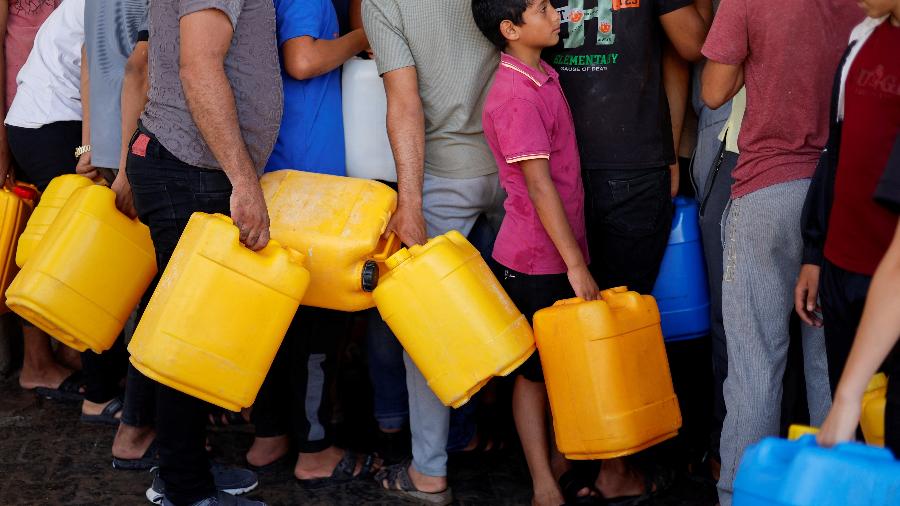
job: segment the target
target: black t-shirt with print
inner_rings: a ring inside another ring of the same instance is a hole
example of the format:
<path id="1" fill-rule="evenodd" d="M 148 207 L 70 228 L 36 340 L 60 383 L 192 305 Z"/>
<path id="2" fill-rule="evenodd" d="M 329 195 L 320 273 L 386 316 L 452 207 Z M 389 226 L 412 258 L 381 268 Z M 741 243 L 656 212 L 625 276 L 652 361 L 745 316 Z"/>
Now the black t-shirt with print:
<path id="1" fill-rule="evenodd" d="M 542 57 L 556 69 L 573 113 L 583 168 L 589 170 L 608 169 L 654 168 L 675 163 L 669 108 L 662 82 L 662 52 L 665 36 L 658 17 L 691 4 L 693 0 L 552 0 L 552 4 L 561 13 L 562 21 L 559 44 L 544 51 Z"/>

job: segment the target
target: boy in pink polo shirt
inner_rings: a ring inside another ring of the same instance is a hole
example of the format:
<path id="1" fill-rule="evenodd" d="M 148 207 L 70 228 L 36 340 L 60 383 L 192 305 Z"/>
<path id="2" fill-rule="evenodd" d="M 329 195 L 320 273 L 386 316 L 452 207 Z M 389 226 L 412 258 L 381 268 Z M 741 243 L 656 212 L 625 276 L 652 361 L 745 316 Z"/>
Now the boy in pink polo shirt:
<path id="1" fill-rule="evenodd" d="M 496 240 L 493 257 L 500 267 L 503 286 L 517 306 L 530 319 L 535 312 L 561 299 L 577 296 L 590 301 L 597 298 L 599 288 L 588 270 L 588 256 L 584 217 L 584 192 L 581 179 L 581 169 L 572 116 L 554 70 L 540 59 L 542 49 L 555 45 L 559 39 L 560 16 L 547 0 L 473 0 L 472 8 L 476 23 L 487 38 L 503 51 L 494 82 L 485 101 L 482 119 L 486 139 L 498 164 L 501 183 L 508 195 L 505 204 L 506 214 Z M 538 354 L 534 354 L 518 371 L 513 396 L 513 414 L 533 481 L 534 504 L 558 505 L 566 502 L 551 469 L 547 424 L 547 396 Z"/>

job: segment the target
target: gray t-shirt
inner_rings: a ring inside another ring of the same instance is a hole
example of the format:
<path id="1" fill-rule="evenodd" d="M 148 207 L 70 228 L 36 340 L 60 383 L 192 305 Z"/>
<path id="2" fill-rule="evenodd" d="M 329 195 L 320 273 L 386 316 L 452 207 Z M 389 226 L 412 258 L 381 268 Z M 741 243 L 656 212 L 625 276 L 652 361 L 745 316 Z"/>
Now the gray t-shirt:
<path id="1" fill-rule="evenodd" d="M 85 6 L 85 40 L 90 76 L 90 103 L 92 162 L 94 166 L 118 170 L 121 145 L 121 90 L 126 62 L 136 44 L 139 31 L 147 30 L 147 16 L 148 0 L 87 0 Z"/>
<path id="2" fill-rule="evenodd" d="M 365 0 L 363 4 L 363 19 L 367 35 L 374 51 L 380 74 L 411 66 L 416 68 L 425 118 L 425 171 L 435 176 L 449 178 L 471 178 L 497 173 L 497 166 L 484 138 L 481 118 L 484 101 L 499 63 L 499 53 L 479 30 L 474 22 L 470 0 Z"/>
<path id="3" fill-rule="evenodd" d="M 183 16 L 206 9 L 218 9 L 228 16 L 234 29 L 233 39 L 224 63 L 225 71 L 234 94 L 242 136 L 257 170 L 261 174 L 274 145 L 279 130 L 283 106 L 281 75 L 275 35 L 275 11 L 273 0 L 153 0 L 150 5 L 149 17 L 150 39 L 149 67 L 150 79 L 149 101 L 141 117 L 144 126 L 153 133 L 165 148 L 185 163 L 203 168 L 220 169 L 221 165 L 212 154 L 197 127 L 186 103 L 179 74 L 179 21 Z"/>

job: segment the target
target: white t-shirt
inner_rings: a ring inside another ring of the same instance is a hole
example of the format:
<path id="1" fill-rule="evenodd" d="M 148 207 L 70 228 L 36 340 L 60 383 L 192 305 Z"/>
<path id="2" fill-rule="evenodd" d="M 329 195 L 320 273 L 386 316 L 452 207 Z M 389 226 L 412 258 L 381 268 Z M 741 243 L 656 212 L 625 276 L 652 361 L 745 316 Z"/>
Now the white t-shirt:
<path id="1" fill-rule="evenodd" d="M 65 0 L 47 19 L 38 31 L 32 51 L 17 77 L 18 91 L 4 122 L 8 125 L 26 128 L 36 128 L 59 121 L 81 121 L 82 115 L 80 81 L 81 49 L 84 43 L 84 0 Z"/>

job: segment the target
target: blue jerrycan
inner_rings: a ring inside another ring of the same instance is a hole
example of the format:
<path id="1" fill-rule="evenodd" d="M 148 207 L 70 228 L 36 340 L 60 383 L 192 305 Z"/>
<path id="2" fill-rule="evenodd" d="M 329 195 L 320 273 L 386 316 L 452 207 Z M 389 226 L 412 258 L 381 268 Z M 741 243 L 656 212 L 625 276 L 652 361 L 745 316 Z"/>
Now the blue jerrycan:
<path id="1" fill-rule="evenodd" d="M 656 283 L 652 292 L 660 311 L 662 332 L 666 341 L 671 342 L 698 338 L 708 334 L 710 327 L 710 304 L 708 284 L 700 234 L 698 208 L 696 201 L 691 198 L 680 196 L 674 199 L 674 217 L 667 247 Z"/>
<path id="2" fill-rule="evenodd" d="M 795 441 L 768 438 L 746 449 L 734 483 L 733 506 L 895 506 L 900 504 L 900 462 L 894 460 L 890 451 L 857 443 L 844 443 L 831 448 L 818 447 L 814 435 L 806 435 Z"/>

